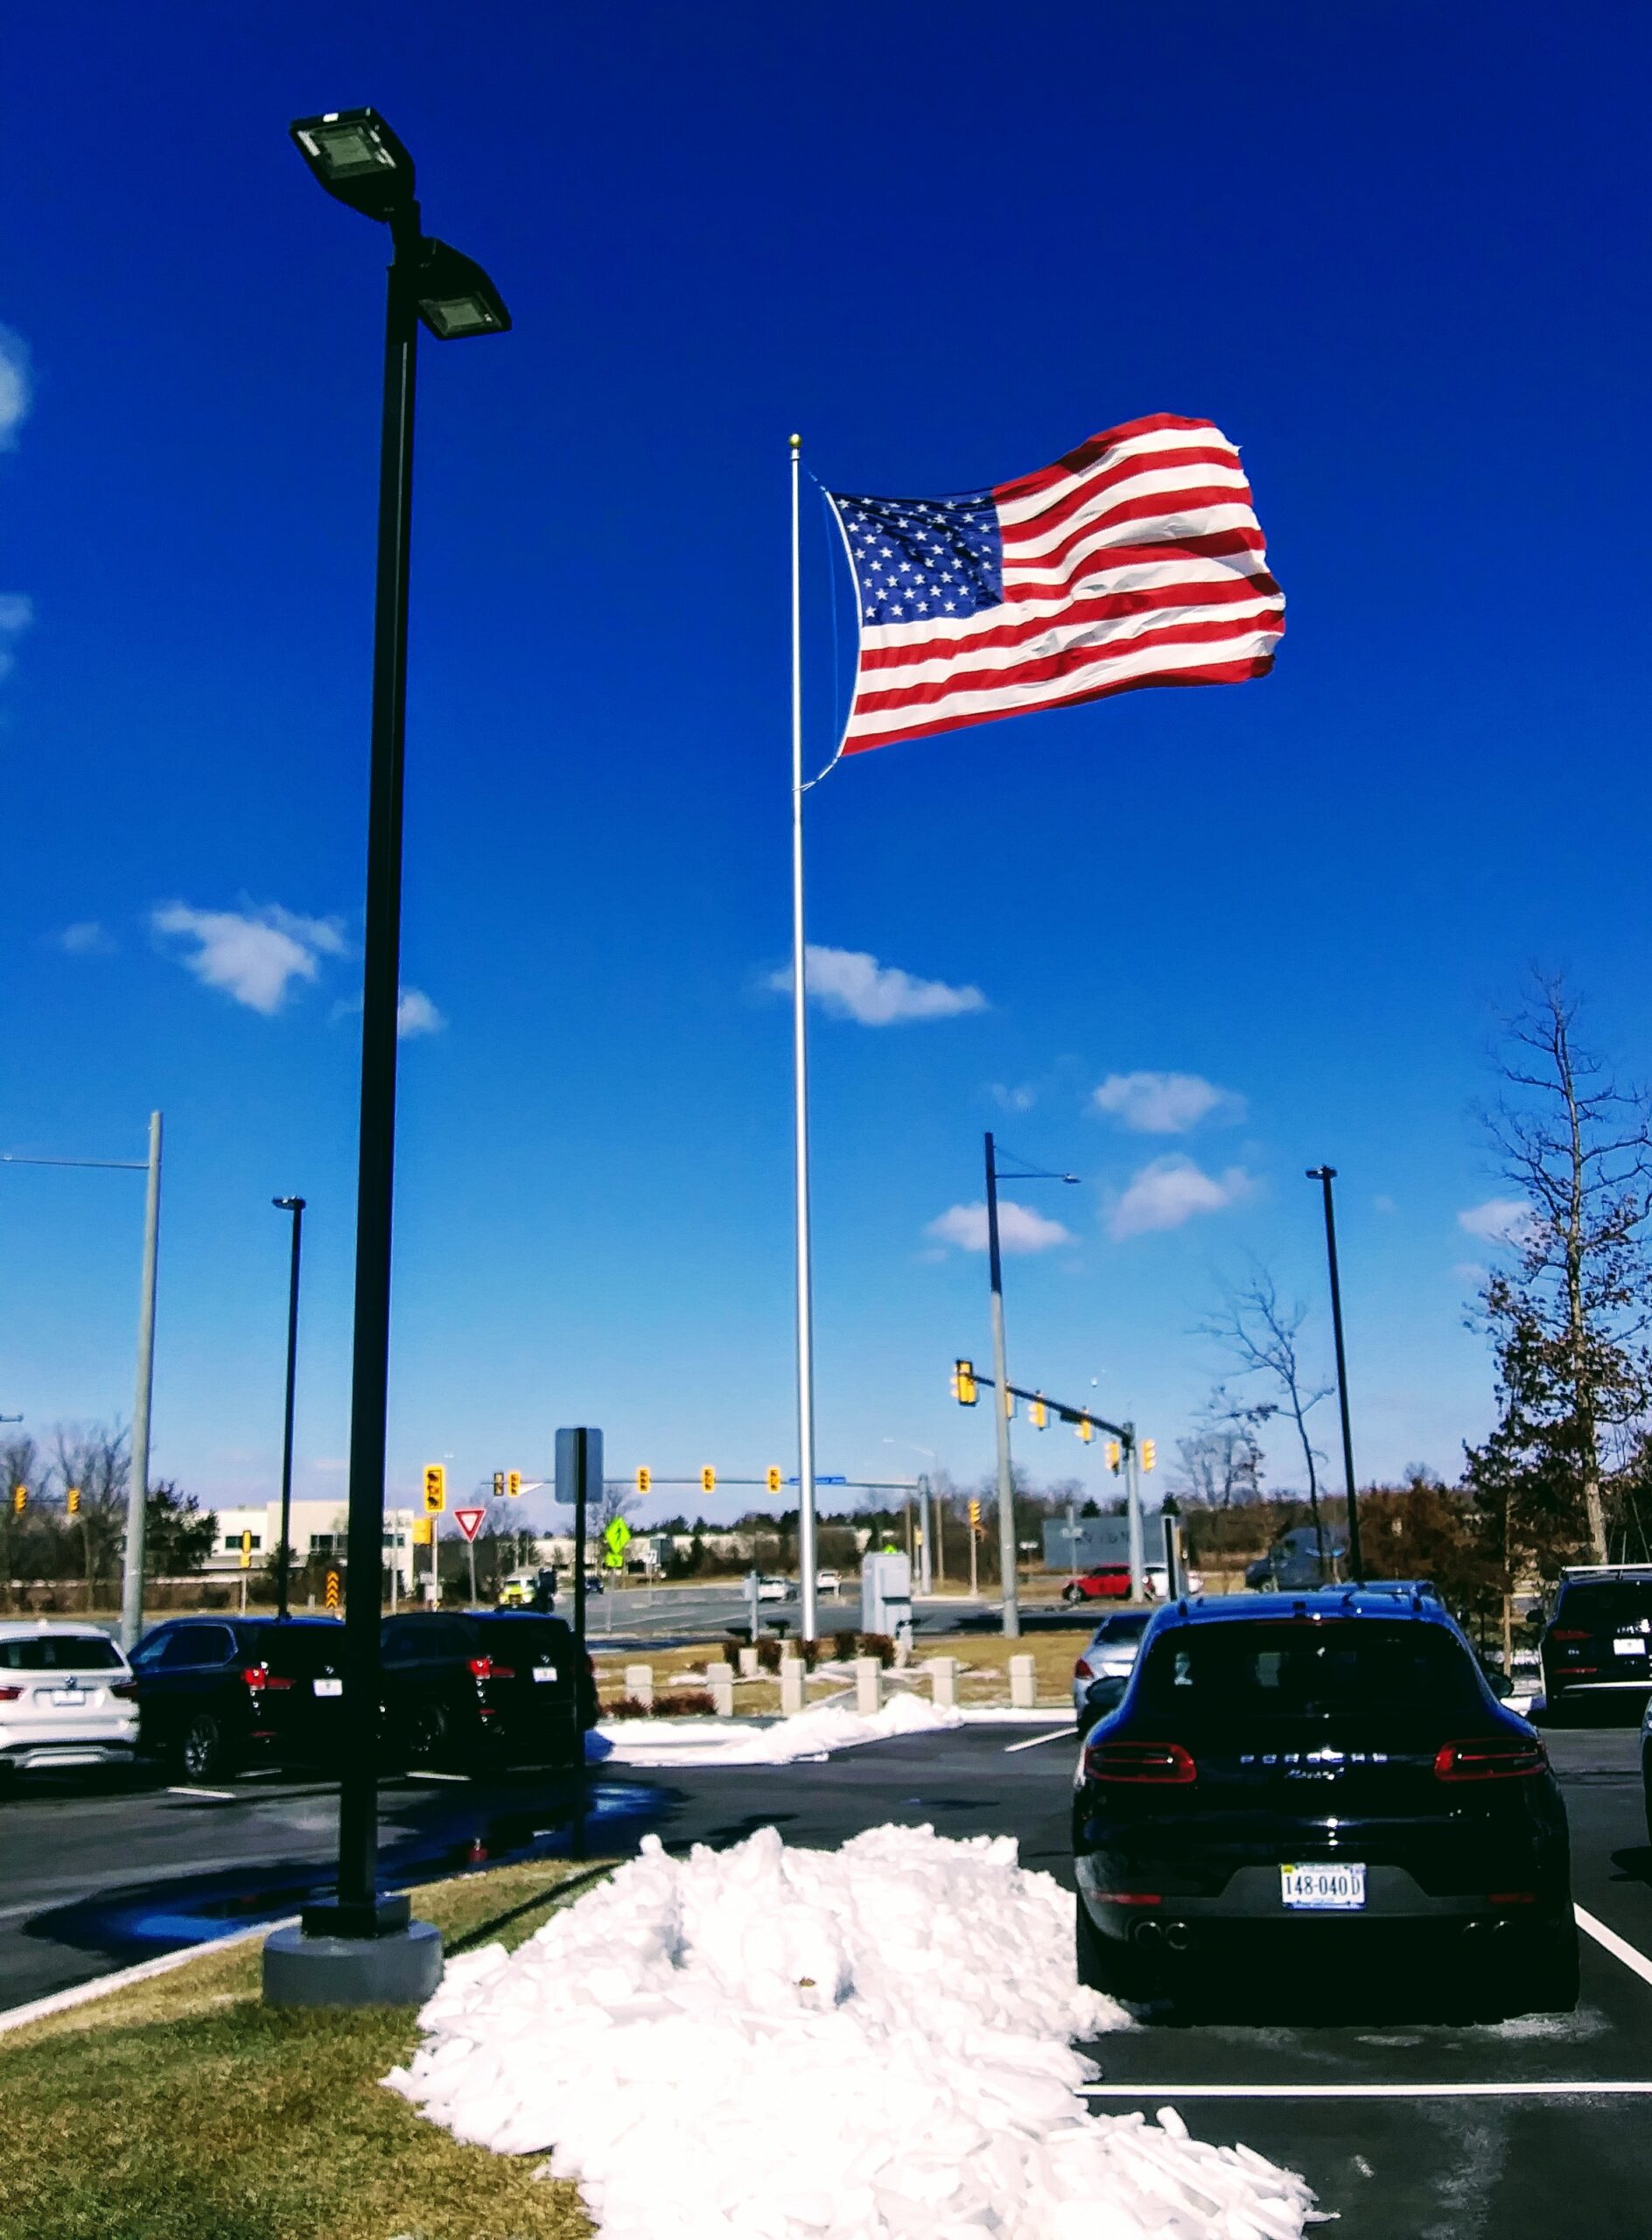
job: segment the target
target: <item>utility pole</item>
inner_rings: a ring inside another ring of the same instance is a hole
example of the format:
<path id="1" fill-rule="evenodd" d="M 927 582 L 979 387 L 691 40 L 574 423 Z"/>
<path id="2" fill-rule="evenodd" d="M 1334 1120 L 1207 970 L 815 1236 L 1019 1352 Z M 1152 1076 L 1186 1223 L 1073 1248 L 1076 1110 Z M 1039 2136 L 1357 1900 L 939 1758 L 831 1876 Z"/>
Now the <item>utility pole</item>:
<path id="1" fill-rule="evenodd" d="M 142 1634 L 146 1516 L 149 1476 L 163 1128 L 162 1113 L 152 1111 L 149 1125 L 143 1269 L 127 1527 L 123 1571 L 122 1636 L 129 1653 Z"/>
<path id="2" fill-rule="evenodd" d="M 1018 1609 L 1009 1412 L 1012 1404 L 1008 1390 L 995 1144 L 991 1130 L 984 1137 L 987 1218 L 991 1309 L 991 1327 L 996 1387 L 994 1396 L 999 1544 L 1003 1592 L 1002 1630 L 1006 1638 L 1018 1638 L 1021 1631 Z"/>
<path id="3" fill-rule="evenodd" d="M 1134 1424 L 1124 1425 L 1124 1466 L 1125 1473 L 1129 1541 L 1128 1545 L 1131 1599 L 1138 1602 L 1145 1597 L 1145 1564 L 1138 1448 Z"/>
<path id="4" fill-rule="evenodd" d="M 272 1200 L 275 1208 L 291 1213 L 290 1289 L 285 1384 L 284 1418 L 277 1589 L 277 1617 L 284 1620 L 290 1615 L 290 1519 L 295 1403 L 296 1354 L 299 1298 L 302 1221 L 306 1201 L 297 1196 Z M 395 1550 L 392 1546 L 392 1578 L 395 1575 Z"/>
<path id="5" fill-rule="evenodd" d="M 1306 1171 L 1308 1178 L 1322 1184 L 1325 1223 L 1348 1507 L 1348 1559 L 1351 1579 L 1357 1584 L 1362 1581 L 1364 1570 L 1357 1509 L 1357 1494 L 1354 1460 L 1332 1186 L 1337 1170 L 1328 1166 Z"/>

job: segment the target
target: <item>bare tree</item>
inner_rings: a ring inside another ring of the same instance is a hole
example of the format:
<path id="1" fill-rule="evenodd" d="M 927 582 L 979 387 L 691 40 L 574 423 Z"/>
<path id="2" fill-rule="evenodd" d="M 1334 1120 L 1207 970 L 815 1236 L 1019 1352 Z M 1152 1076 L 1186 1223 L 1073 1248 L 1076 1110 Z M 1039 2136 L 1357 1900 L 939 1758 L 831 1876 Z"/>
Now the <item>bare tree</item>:
<path id="1" fill-rule="evenodd" d="M 123 1547 L 130 1476 L 130 1434 L 118 1424 L 111 1427 L 57 1424 L 52 1432 L 52 1458 L 49 1471 L 60 1492 L 77 1488 L 80 1496 L 78 1526 L 88 1610 L 94 1605 L 100 1586 L 107 1578 L 112 1581 Z"/>
<path id="2" fill-rule="evenodd" d="M 1246 1404 L 1234 1399 L 1221 1384 L 1214 1388 L 1195 1419 L 1195 1431 L 1178 1442 L 1183 1492 L 1208 1506 L 1226 1508 L 1236 1500 L 1255 1500 L 1261 1489 L 1262 1456 L 1256 1430 L 1270 1411 L 1268 1404 Z"/>
<path id="3" fill-rule="evenodd" d="M 1307 1420 L 1312 1410 L 1335 1390 L 1334 1383 L 1311 1384 L 1301 1363 L 1298 1341 L 1309 1312 L 1302 1300 L 1283 1301 L 1269 1268 L 1255 1261 L 1246 1282 L 1226 1289 L 1221 1308 L 1196 1334 L 1214 1339 L 1228 1351 L 1241 1376 L 1264 1378 L 1282 1396 L 1278 1401 L 1255 1404 L 1249 1411 L 1253 1428 L 1278 1413 L 1287 1418 L 1294 1426 L 1304 1456 L 1310 1510 L 1322 1571 L 1326 1555 L 1317 1467 L 1323 1457 L 1312 1445 Z"/>
<path id="4" fill-rule="evenodd" d="M 1652 1309 L 1647 1226 L 1652 1206 L 1652 1114 L 1644 1093 L 1620 1088 L 1576 1033 L 1579 1006 L 1560 976 L 1534 971 L 1528 1002 L 1506 1025 L 1501 1097 L 1482 1116 L 1504 1181 L 1519 1195 L 1502 1221 L 1498 1241 L 1516 1256 L 1514 1268 L 1493 1272 L 1481 1292 L 1481 1311 L 1497 1344 L 1504 1395 L 1522 1418 L 1526 1446 L 1576 1506 L 1583 1536 L 1596 1561 L 1608 1560 L 1607 1516 L 1603 1488 L 1602 1438 L 1644 1417 L 1652 1400 L 1652 1362 L 1647 1344 Z"/>
<path id="5" fill-rule="evenodd" d="M 37 1443 L 27 1436 L 15 1436 L 0 1442 L 0 1608 L 10 1606 L 20 1536 L 17 1524 L 15 1497 L 19 1488 L 39 1491 Z"/>

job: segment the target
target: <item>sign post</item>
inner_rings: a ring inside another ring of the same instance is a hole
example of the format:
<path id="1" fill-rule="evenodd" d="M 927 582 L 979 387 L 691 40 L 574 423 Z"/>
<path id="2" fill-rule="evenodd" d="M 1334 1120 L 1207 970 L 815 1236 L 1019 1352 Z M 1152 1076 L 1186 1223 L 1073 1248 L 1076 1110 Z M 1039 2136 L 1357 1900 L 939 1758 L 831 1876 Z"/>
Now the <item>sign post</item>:
<path id="1" fill-rule="evenodd" d="M 593 1490 L 599 1502 L 603 1486 L 603 1435 L 599 1428 L 582 1427 L 559 1428 L 556 1436 L 556 1502 L 574 1508 L 574 1584 L 573 1627 L 580 1656 L 584 1656 L 586 1631 L 585 1550 L 587 1508 Z"/>

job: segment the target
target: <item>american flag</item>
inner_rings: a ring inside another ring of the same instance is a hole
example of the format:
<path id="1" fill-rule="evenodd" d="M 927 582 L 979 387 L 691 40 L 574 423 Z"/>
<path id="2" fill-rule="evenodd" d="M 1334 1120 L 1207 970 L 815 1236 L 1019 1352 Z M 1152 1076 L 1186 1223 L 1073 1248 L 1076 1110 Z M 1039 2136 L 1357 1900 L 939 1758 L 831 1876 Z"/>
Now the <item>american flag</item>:
<path id="1" fill-rule="evenodd" d="M 1268 570 L 1263 537 L 1236 447 L 1210 423 L 1160 413 L 1099 433 L 1049 467 L 984 491 L 943 499 L 903 500 L 830 493 L 856 576 L 860 635 L 856 688 L 842 749 L 844 753 L 1144 686 L 1236 682 L 1267 673 L 1284 628 L 1284 596 Z"/>

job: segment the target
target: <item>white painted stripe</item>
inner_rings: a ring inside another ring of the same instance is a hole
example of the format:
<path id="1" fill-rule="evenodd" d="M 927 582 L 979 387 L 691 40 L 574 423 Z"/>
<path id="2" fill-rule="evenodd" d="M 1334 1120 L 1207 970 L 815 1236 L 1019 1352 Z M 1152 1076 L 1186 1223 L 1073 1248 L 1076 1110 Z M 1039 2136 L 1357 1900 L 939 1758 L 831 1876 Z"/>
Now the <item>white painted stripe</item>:
<path id="1" fill-rule="evenodd" d="M 1076 1728 L 1063 1726 L 1048 1733 L 1043 1734 L 1005 1746 L 1005 1755 L 1028 1750 L 1055 1740 L 1078 1740 Z"/>
<path id="2" fill-rule="evenodd" d="M 914 621 L 866 626 L 861 634 L 864 647 L 879 651 L 968 640 L 1007 622 L 1022 622 L 1056 617 L 1069 612 L 1073 598 L 1123 595 L 1142 590 L 1226 583 L 1269 572 L 1265 552 L 1248 548 L 1222 557 L 1194 554 L 1150 562 L 1131 561 L 1102 569 L 1049 598 L 1028 598 L 1003 602 L 966 617 L 928 616 Z"/>
<path id="3" fill-rule="evenodd" d="M 273 1928 L 296 1925 L 298 1915 L 228 1932 L 220 1937 L 189 1945 L 151 1960 L 110 1973 L 0 2013 L 0 2035 L 129 1987 L 170 1972 L 200 1956 L 219 1954 L 246 1942 L 266 1936 Z"/>
<path id="4" fill-rule="evenodd" d="M 1097 2084 L 1077 2088 L 1082 2096 L 1154 2100 L 1172 2103 L 1180 2099 L 1431 2099 L 1448 2097 L 1652 2096 L 1652 2081 L 1552 2081 L 1255 2083 L 1206 2083 Z"/>
<path id="5" fill-rule="evenodd" d="M 1236 461 L 1232 467 L 1191 461 L 1153 472 L 1142 472 L 1098 489 L 1047 528 L 1038 528 L 1035 516 L 1004 545 L 1020 559 L 1041 556 L 1066 542 L 1089 522 L 1102 523 L 1142 498 L 1170 496 L 1181 492 L 1215 489 L 1237 490 L 1248 500 L 1250 494 L 1248 481 Z"/>
<path id="6" fill-rule="evenodd" d="M 958 724 L 993 714 L 1054 706 L 1112 682 L 1270 656 L 1276 652 L 1279 631 L 1247 632 L 1201 643 L 1181 646 L 1148 646 L 1129 653 L 1102 657 L 1072 676 L 984 690 L 958 691 L 932 702 L 914 703 L 904 708 L 863 710 L 848 725 L 846 737 L 893 733 L 942 721 Z"/>
<path id="7" fill-rule="evenodd" d="M 1579 1927 L 1634 1973 L 1648 1984 L 1652 1984 L 1652 1962 L 1636 1948 L 1580 1906 L 1574 1903 L 1573 1912 Z"/>
<path id="8" fill-rule="evenodd" d="M 208 1789 L 189 1786 L 170 1786 L 165 1793 L 194 1802 L 228 1802 L 238 1801 L 235 1792 Z"/>
<path id="9" fill-rule="evenodd" d="M 1250 503 L 1231 503 L 1166 509 L 1163 514 L 1126 519 L 1100 527 L 1074 547 L 1058 564 L 1023 564 L 1019 546 L 1005 546 L 1002 578 L 1006 585 L 1019 583 L 1069 584 L 1079 563 L 1091 551 L 1153 543 L 1173 543 L 1234 528 L 1259 529 L 1258 519 Z"/>
<path id="10" fill-rule="evenodd" d="M 986 647 L 970 652 L 945 652 L 923 660 L 864 672 L 860 680 L 861 690 L 867 694 L 911 690 L 964 673 L 976 677 L 990 671 L 1011 671 L 1072 648 L 1120 647 L 1187 626 L 1232 620 L 1236 626 L 1283 612 L 1283 600 L 1271 592 L 1244 600 L 1151 609 L 1130 614 L 1053 624 L 1037 634 L 1005 646 Z M 1000 610 L 999 620 L 1018 623 L 1022 618 L 1013 610 Z"/>
<path id="11" fill-rule="evenodd" d="M 1134 459 L 1193 448 L 1225 450 L 1237 459 L 1237 449 L 1215 426 L 1202 423 L 1191 428 L 1166 429 L 1146 431 L 1111 445 L 1086 467 L 1022 499 L 1004 502 L 999 508 L 1002 519 L 1013 522 L 1034 517 L 1051 504 L 1073 493 L 1096 474 Z"/>

